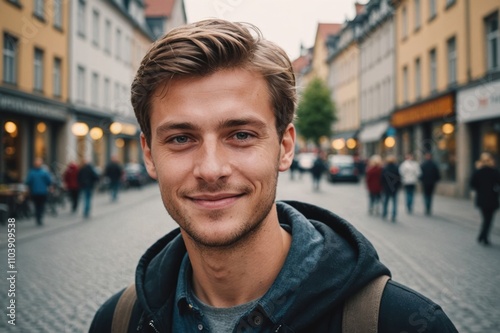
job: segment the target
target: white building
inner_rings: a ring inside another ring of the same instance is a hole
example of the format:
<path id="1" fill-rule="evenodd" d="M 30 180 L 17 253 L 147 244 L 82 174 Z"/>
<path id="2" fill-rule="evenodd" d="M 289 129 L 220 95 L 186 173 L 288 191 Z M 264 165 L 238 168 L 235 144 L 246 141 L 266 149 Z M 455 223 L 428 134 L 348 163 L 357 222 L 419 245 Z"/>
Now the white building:
<path id="1" fill-rule="evenodd" d="M 390 116 L 395 107 L 395 28 L 393 10 L 390 0 L 371 0 L 366 6 L 360 25 L 361 29 L 360 40 L 360 88 L 361 92 L 360 119 L 362 127 L 358 137 L 362 146 L 361 152 L 364 157 L 368 157 L 374 154 L 384 154 L 391 149 L 391 139 L 384 144 L 386 137 L 392 135 L 390 127 Z"/>
<path id="2" fill-rule="evenodd" d="M 142 0 L 74 0 L 70 14 L 70 35 L 69 48 L 70 52 L 69 71 L 70 82 L 69 93 L 69 101 L 73 117 L 67 128 L 69 138 L 67 156 L 68 160 L 90 160 L 97 166 L 103 168 L 111 154 L 117 154 L 123 163 L 139 159 L 139 130 L 130 102 L 130 87 L 137 66 L 133 64 L 133 54 L 138 49 L 147 49 L 137 44 L 137 30 L 147 41 L 152 42 L 152 36 L 146 25 L 144 15 L 144 4 Z"/>

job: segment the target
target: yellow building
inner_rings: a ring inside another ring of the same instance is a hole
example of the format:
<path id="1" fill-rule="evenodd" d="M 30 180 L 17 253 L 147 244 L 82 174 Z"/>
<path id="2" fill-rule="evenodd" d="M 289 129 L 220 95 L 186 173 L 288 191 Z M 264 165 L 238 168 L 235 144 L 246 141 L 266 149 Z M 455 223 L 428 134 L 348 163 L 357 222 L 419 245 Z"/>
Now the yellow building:
<path id="1" fill-rule="evenodd" d="M 332 99 L 335 105 L 337 120 L 333 126 L 332 148 L 340 153 L 348 153 L 352 154 L 356 153 L 357 145 L 357 132 L 360 127 L 360 86 L 359 63 L 360 65 L 358 39 L 356 26 L 357 24 L 356 19 L 347 23 L 338 34 L 330 39 L 328 45 L 331 51 L 327 59 L 327 62 L 329 66 L 328 85 L 332 91 Z"/>
<path id="2" fill-rule="evenodd" d="M 457 149 L 457 136 L 455 116 L 456 112 L 455 100 L 457 89 L 468 81 L 466 56 L 468 49 L 466 17 L 467 1 L 461 0 L 395 0 L 396 44 L 396 110 L 392 116 L 391 123 L 397 130 L 397 152 L 400 157 L 412 152 L 419 160 L 424 152 L 431 151 L 440 168 L 442 180 L 439 184 L 438 191 L 450 195 L 458 195 L 460 191 L 457 176 L 457 163 L 460 159 Z"/>
<path id="3" fill-rule="evenodd" d="M 60 161 L 65 153 L 64 144 L 64 132 L 62 128 L 67 119 L 68 110 L 66 105 L 67 99 L 68 35 L 68 10 L 69 2 L 60 0 L 11 0 L 0 2 L 0 39 L 2 47 L 2 56 L 0 60 L 0 111 L 1 139 L 0 183 L 14 183 L 23 181 L 29 167 L 35 157 L 42 157 L 55 173 L 62 168 L 56 161 Z"/>
<path id="4" fill-rule="evenodd" d="M 463 55 L 468 79 L 468 83 L 460 88 L 457 95 L 457 125 L 458 141 L 457 145 L 460 155 L 458 174 L 460 182 L 460 193 L 468 195 L 468 181 L 474 168 L 474 162 L 478 159 L 481 152 L 486 151 L 491 152 L 496 159 L 498 166 L 500 161 L 500 29 L 499 25 L 500 15 L 500 0 L 483 0 L 481 1 L 467 1 L 465 11 L 468 47 Z"/>

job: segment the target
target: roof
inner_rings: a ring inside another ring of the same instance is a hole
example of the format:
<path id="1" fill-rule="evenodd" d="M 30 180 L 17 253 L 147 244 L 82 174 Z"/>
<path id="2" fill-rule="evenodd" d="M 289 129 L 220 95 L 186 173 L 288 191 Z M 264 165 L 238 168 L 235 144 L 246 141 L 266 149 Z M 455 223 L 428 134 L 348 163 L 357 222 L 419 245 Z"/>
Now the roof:
<path id="1" fill-rule="evenodd" d="M 316 36 L 317 40 L 319 38 L 322 40 L 326 41 L 327 37 L 330 35 L 334 35 L 338 33 L 342 28 L 342 24 L 334 23 L 318 23 L 318 26 Z"/>
<path id="2" fill-rule="evenodd" d="M 145 0 L 145 17 L 170 17 L 176 0 Z"/>
<path id="3" fill-rule="evenodd" d="M 292 66 L 295 73 L 301 73 L 303 69 L 309 65 L 310 61 L 310 56 L 306 54 L 307 55 L 303 55 L 296 59 L 292 62 Z"/>

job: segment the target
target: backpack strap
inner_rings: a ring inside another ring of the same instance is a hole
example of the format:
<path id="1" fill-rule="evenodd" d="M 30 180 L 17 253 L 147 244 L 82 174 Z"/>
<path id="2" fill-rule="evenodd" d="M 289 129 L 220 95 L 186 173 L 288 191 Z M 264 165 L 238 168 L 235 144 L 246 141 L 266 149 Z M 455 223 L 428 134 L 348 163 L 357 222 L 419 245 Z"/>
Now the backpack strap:
<path id="1" fill-rule="evenodd" d="M 118 301 L 113 315 L 111 333 L 124 333 L 128 331 L 129 322 L 132 314 L 133 307 L 137 298 L 135 284 L 133 283 L 126 288 L 120 297 Z"/>
<path id="2" fill-rule="evenodd" d="M 391 277 L 384 275 L 372 280 L 372 281 L 348 299 L 344 305 L 343 313 L 342 328 L 342 333 L 377 333 L 378 329 L 378 321 L 380 304 L 383 291 L 387 282 Z"/>

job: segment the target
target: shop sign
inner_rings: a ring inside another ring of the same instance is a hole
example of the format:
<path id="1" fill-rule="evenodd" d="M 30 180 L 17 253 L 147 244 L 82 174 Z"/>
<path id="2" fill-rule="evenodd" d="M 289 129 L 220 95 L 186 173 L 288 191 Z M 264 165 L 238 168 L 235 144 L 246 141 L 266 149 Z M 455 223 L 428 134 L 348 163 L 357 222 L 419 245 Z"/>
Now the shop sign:
<path id="1" fill-rule="evenodd" d="M 0 93 L 0 110 L 8 111 L 30 115 L 43 118 L 48 118 L 60 120 L 66 120 L 66 109 L 57 105 L 56 105 L 29 100 L 15 96 Z"/>
<path id="2" fill-rule="evenodd" d="M 394 128 L 399 128 L 438 119 L 444 119 L 453 115 L 454 111 L 453 95 L 449 94 L 431 101 L 426 102 L 395 112 L 392 116 L 391 123 Z"/>
<path id="3" fill-rule="evenodd" d="M 487 119 L 495 118 L 500 116 L 500 81 L 485 83 L 477 86 L 459 91 L 457 99 L 458 103 L 457 117 L 459 122 L 463 123 Z"/>

